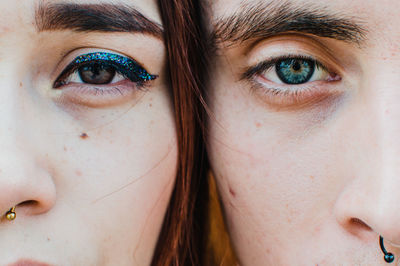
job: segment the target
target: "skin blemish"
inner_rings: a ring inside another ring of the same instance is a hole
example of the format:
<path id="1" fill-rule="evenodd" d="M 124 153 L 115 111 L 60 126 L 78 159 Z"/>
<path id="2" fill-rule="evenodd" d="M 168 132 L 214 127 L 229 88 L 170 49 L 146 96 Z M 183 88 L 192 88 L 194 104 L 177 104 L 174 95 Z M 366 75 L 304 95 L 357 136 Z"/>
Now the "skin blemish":
<path id="1" fill-rule="evenodd" d="M 63 150 L 64 148 L 64 151 L 67 151 L 68 150 L 66 146 L 64 146 Z"/>
<path id="2" fill-rule="evenodd" d="M 85 139 L 89 138 L 88 134 L 86 133 L 82 133 L 80 136 L 81 139 Z"/>
<path id="3" fill-rule="evenodd" d="M 312 176 L 309 176 L 311 180 L 314 180 L 314 176 L 310 175 Z"/>
<path id="4" fill-rule="evenodd" d="M 259 128 L 263 125 L 259 122 L 256 122 L 255 125 L 258 129 Z"/>
<path id="5" fill-rule="evenodd" d="M 75 172 L 77 176 L 82 176 L 82 172 L 80 170 L 76 170 Z"/>
<path id="6" fill-rule="evenodd" d="M 230 186 L 229 188 L 229 193 L 234 197 L 236 197 L 236 193 Z"/>

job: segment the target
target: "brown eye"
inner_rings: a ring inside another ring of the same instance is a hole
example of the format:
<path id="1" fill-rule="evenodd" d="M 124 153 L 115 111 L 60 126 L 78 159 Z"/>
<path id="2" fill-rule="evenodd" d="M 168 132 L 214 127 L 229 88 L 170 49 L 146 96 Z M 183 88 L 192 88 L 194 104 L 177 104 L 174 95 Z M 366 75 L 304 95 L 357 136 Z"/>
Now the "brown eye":
<path id="1" fill-rule="evenodd" d="M 102 63 L 94 62 L 96 63 L 92 63 L 81 66 L 78 70 L 79 75 L 82 81 L 83 82 L 89 84 L 109 84 L 114 78 L 116 74 L 116 71 L 114 67 L 110 65 Z"/>

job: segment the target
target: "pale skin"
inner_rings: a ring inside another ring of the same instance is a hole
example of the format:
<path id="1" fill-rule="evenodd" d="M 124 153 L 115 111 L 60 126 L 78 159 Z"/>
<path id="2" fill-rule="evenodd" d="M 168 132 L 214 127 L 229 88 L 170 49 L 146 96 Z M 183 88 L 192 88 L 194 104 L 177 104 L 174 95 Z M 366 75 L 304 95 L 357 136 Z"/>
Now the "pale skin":
<path id="1" fill-rule="evenodd" d="M 209 120 L 209 135 L 208 148 L 212 167 L 218 186 L 230 235 L 240 265 L 386 265 L 379 247 L 379 235 L 384 236 L 386 249 L 395 255 L 395 264 L 399 263 L 400 253 L 400 163 L 399 119 L 400 49 L 400 3 L 394 0 L 378 1 L 335 1 L 315 0 L 305 1 L 289 0 L 289 5 L 301 8 L 308 6 L 328 14 L 347 18 L 362 28 L 362 35 L 357 41 L 341 40 L 297 31 L 283 32 L 254 40 L 250 38 L 245 41 L 233 44 L 227 41 L 219 42 L 208 99 L 213 114 Z M 319 69 L 318 77 L 299 85 L 282 84 L 274 67 L 243 78 L 245 70 L 267 59 L 289 55 L 309 56 L 323 64 L 328 70 Z M 278 2 L 249 0 L 243 1 L 216 0 L 211 6 L 213 25 L 243 9 L 243 5 L 271 4 L 278 8 Z M 293 97 L 292 91 L 298 91 L 298 97 Z M 276 93 L 268 93 L 274 88 Z"/>
<path id="2" fill-rule="evenodd" d="M 54 265 L 150 265 L 176 176 L 177 155 L 176 138 L 173 109 L 165 76 L 165 48 L 161 37 L 146 33 L 126 32 L 79 32 L 69 29 L 38 32 L 34 17 L 39 1 L 1 1 L 0 32 L 0 84 L 2 95 L 0 99 L 0 212 L 3 216 L 0 221 L 0 264 L 33 265 L 33 261 Z M 92 93 L 96 88 L 88 83 L 85 91 L 76 89 L 83 85 L 77 74 L 71 82 L 57 89 L 53 86 L 58 76 L 73 59 L 83 53 L 106 52 L 121 55 L 135 60 L 149 73 L 158 76 L 140 88 L 122 75 L 119 83 L 96 86 L 99 93 Z M 131 1 L 74 1 L 80 4 L 86 3 L 97 4 L 103 3 L 122 4 L 137 9 L 144 17 L 161 26 L 161 20 L 155 1 L 129 0 Z M 17 216 L 15 220 L 9 222 L 4 215 L 14 205 Z M 67 1 L 46 1 L 41 3 L 74 3 Z M 118 89 L 118 93 L 107 93 L 109 88 Z"/>

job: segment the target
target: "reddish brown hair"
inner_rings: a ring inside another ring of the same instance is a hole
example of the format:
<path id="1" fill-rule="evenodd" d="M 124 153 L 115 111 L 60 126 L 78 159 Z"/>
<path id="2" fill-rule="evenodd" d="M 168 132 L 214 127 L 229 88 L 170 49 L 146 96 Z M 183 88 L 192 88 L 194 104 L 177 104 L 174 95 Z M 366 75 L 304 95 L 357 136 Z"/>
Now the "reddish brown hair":
<path id="1" fill-rule="evenodd" d="M 202 98 L 205 86 L 200 82 L 206 80 L 207 58 L 204 54 L 207 50 L 203 42 L 199 40 L 205 32 L 201 14 L 202 7 L 198 1 L 190 0 L 158 0 L 159 7 L 163 22 L 165 43 L 167 54 L 168 73 L 170 84 L 173 94 L 176 126 L 178 137 L 178 147 L 179 155 L 177 179 L 153 259 L 152 265 L 202 265 L 202 258 L 201 254 L 205 245 L 204 227 L 207 217 L 208 190 L 207 179 L 208 163 L 203 138 L 202 123 L 205 117 Z"/>

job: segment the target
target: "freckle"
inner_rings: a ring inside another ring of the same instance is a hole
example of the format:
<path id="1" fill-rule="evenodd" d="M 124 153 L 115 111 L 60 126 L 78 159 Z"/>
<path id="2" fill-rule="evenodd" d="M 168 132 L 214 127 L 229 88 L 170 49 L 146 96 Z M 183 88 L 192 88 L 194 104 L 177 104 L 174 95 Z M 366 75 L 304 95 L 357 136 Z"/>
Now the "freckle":
<path id="1" fill-rule="evenodd" d="M 22 87 L 23 85 L 22 81 L 21 83 L 20 81 L 19 86 Z"/>
<path id="2" fill-rule="evenodd" d="M 150 102 L 149 107 L 152 107 L 152 103 L 151 104 Z"/>
<path id="3" fill-rule="evenodd" d="M 82 172 L 80 170 L 76 170 L 75 172 L 77 176 L 82 176 Z"/>
<path id="4" fill-rule="evenodd" d="M 80 136 L 81 139 L 87 139 L 89 137 L 87 133 L 82 133 Z"/>
<path id="5" fill-rule="evenodd" d="M 314 180 L 314 176 L 311 175 L 310 178 L 312 180 Z"/>
<path id="6" fill-rule="evenodd" d="M 235 197 L 236 196 L 236 192 L 230 187 L 229 186 L 229 191 L 232 196 Z"/>
<path id="7" fill-rule="evenodd" d="M 67 151 L 68 150 L 66 146 L 64 146 L 64 151 Z"/>
<path id="8" fill-rule="evenodd" d="M 50 239 L 51 238 L 47 237 L 47 241 L 50 241 Z"/>
<path id="9" fill-rule="evenodd" d="M 257 128 L 260 128 L 262 124 L 258 122 L 256 122 L 255 125 Z"/>

